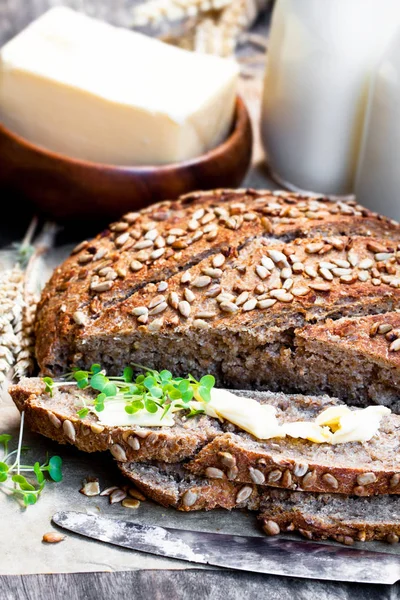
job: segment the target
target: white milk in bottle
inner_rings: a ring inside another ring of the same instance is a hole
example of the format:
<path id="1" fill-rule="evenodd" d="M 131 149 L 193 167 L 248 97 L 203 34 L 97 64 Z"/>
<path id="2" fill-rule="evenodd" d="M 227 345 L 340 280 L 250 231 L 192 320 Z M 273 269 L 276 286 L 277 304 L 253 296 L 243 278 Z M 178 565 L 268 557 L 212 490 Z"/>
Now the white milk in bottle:
<path id="1" fill-rule="evenodd" d="M 385 53 L 374 77 L 371 82 L 363 140 L 356 180 L 356 195 L 359 202 L 372 209 L 400 221 L 400 33 L 399 31 Z"/>
<path id="2" fill-rule="evenodd" d="M 369 80 L 372 70 L 400 21 L 400 0 L 277 0 L 273 18 L 264 87 L 261 133 L 268 164 L 275 176 L 289 187 L 329 194 L 343 195 L 352 193 Z"/>

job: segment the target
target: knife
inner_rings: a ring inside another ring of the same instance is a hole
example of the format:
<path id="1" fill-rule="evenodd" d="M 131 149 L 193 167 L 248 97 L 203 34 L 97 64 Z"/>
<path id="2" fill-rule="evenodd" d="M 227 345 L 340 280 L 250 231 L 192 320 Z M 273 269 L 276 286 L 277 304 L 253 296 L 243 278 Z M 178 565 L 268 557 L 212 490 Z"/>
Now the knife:
<path id="1" fill-rule="evenodd" d="M 226 534 L 191 531 L 134 523 L 129 521 L 104 517 L 71 511 L 60 511 L 53 516 L 53 522 L 62 528 L 87 537 L 122 547 L 176 559 L 246 571 L 303 578 L 368 583 L 392 584 L 400 579 L 400 557 L 393 554 L 355 549 L 311 542 L 287 540 L 271 537 L 242 536 Z"/>

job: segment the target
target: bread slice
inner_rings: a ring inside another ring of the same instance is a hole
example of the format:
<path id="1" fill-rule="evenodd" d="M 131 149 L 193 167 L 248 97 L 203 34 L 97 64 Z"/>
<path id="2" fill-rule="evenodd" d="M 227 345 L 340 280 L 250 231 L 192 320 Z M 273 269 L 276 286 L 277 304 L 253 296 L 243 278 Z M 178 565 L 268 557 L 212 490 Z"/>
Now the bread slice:
<path id="1" fill-rule="evenodd" d="M 250 388 L 259 379 L 266 388 L 273 382 L 270 356 L 278 355 L 290 345 L 294 328 L 327 318 L 385 312 L 400 306 L 400 292 L 392 283 L 400 274 L 395 257 L 400 236 L 398 225 L 359 206 L 293 194 L 248 190 L 220 190 L 215 192 L 192 194 L 174 203 L 165 202 L 125 216 L 92 241 L 82 243 L 55 273 L 45 289 L 38 309 L 36 354 L 42 373 L 65 374 L 72 366 L 87 367 L 98 361 L 111 373 L 132 362 L 140 362 L 154 368 L 169 368 L 177 374 L 213 372 L 220 383 Z M 372 278 L 359 262 L 364 259 L 373 260 Z M 388 279 L 379 278 L 380 269 L 387 268 Z M 243 368 L 243 356 L 249 357 L 249 363 Z"/>
<path id="2" fill-rule="evenodd" d="M 107 427 L 100 424 L 96 416 L 90 413 L 81 420 L 77 415 L 77 410 L 82 407 L 82 396 L 90 400 L 90 393 L 65 386 L 54 390 L 53 397 L 45 392 L 45 385 L 40 378 L 23 378 L 20 383 L 10 388 L 10 393 L 19 410 L 25 412 L 25 423 L 33 430 L 60 443 L 70 443 L 87 452 L 111 450 L 116 459 L 122 461 L 143 461 L 156 460 L 175 463 L 195 456 L 198 451 L 217 436 L 229 431 L 238 431 L 236 427 L 227 421 L 223 422 L 205 415 L 198 415 L 189 419 L 176 413 L 174 427 Z M 341 403 L 337 400 L 326 396 L 312 397 L 274 393 L 241 391 L 241 395 L 253 398 L 262 403 L 270 404 L 276 407 L 280 421 L 310 420 L 327 407 Z"/>
<path id="3" fill-rule="evenodd" d="M 378 434 L 367 442 L 352 442 L 336 445 L 312 443 L 306 440 L 287 438 L 261 441 L 244 432 L 228 433 L 219 435 L 201 449 L 194 459 L 187 464 L 186 468 L 196 475 L 213 478 L 230 479 L 244 483 L 253 483 L 294 490 L 343 493 L 364 496 L 379 494 L 400 494 L 400 470 L 399 437 L 400 416 L 392 414 L 382 419 Z M 225 463 L 228 455 L 233 466 L 226 468 Z"/>
<path id="4" fill-rule="evenodd" d="M 256 485 L 240 484 L 226 480 L 219 480 L 196 477 L 184 469 L 183 464 L 172 464 L 159 462 L 149 463 L 132 463 L 119 463 L 120 470 L 130 481 L 150 499 L 166 507 L 170 506 L 181 511 L 210 510 L 216 508 L 224 508 L 230 510 L 234 508 L 247 508 L 251 510 L 257 510 L 259 506 L 260 495 Z"/>
<path id="5" fill-rule="evenodd" d="M 222 422 L 207 416 L 197 416 L 190 419 L 178 418 L 175 426 L 156 428 L 130 427 L 105 427 L 99 424 L 94 414 L 79 420 L 75 412 L 82 404 L 71 391 L 57 390 L 52 398 L 44 392 L 44 383 L 39 379 L 26 379 L 11 389 L 12 397 L 20 410 L 24 410 L 27 425 L 33 430 L 62 443 L 70 443 L 85 451 L 109 450 L 119 462 L 159 460 L 172 463 L 192 458 L 186 468 L 196 475 L 237 482 L 322 492 L 331 491 L 364 495 L 400 493 L 400 416 L 392 414 L 382 419 L 378 435 L 368 442 L 363 443 L 355 442 L 336 445 L 320 444 L 290 437 L 260 441 L 226 421 Z M 313 420 L 322 410 L 340 402 L 327 396 L 316 397 L 242 391 L 239 393 L 276 407 L 278 421 L 282 423 Z"/>
<path id="6" fill-rule="evenodd" d="M 331 538 L 342 543 L 351 544 L 355 541 L 382 540 L 392 543 L 398 542 L 400 535 L 400 502 L 396 496 L 375 496 L 366 498 L 339 494 L 317 494 L 305 492 L 293 492 L 262 486 L 235 483 L 227 480 L 205 479 L 191 475 L 181 464 L 151 463 L 119 463 L 122 473 L 140 490 L 150 499 L 166 507 L 172 507 L 182 511 L 209 510 L 215 508 L 222 508 L 230 510 L 234 508 L 246 508 L 253 511 L 260 510 L 258 517 L 265 532 L 269 535 L 285 532 L 298 531 L 309 539 L 326 539 Z"/>
<path id="7" fill-rule="evenodd" d="M 384 496 L 363 498 L 338 494 L 316 494 L 297 492 L 288 492 L 281 490 L 265 490 L 261 498 L 259 518 L 265 532 L 269 535 L 287 531 L 298 531 L 308 539 L 326 539 L 331 538 L 339 542 L 351 545 L 355 541 L 381 540 L 391 543 L 398 543 L 400 535 L 400 502 L 396 496 Z"/>
<path id="8" fill-rule="evenodd" d="M 341 398 L 355 406 L 365 406 L 369 404 L 382 404 L 390 407 L 392 411 L 400 414 L 400 313 L 393 312 L 383 315 L 328 321 L 323 325 L 312 325 L 296 331 L 295 340 L 295 348 L 286 364 L 286 374 L 282 366 L 282 389 L 294 389 L 309 393 L 327 393 Z"/>

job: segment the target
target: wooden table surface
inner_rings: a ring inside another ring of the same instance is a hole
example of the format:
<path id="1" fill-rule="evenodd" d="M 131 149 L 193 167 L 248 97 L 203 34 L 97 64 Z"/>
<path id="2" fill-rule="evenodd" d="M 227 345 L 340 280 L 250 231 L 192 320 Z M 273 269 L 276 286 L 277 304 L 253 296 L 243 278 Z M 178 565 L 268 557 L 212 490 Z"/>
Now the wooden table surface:
<path id="1" fill-rule="evenodd" d="M 255 600 L 324 599 L 333 598 L 338 600 L 355 598 L 359 600 L 392 599 L 400 597 L 400 586 L 373 586 L 313 581 L 226 571 L 201 571 L 193 569 L 184 571 L 134 571 L 130 572 L 16 576 L 0 576 L 0 600 L 36 600 L 62 598 L 69 600 L 92 599 L 100 600 L 105 599 L 114 600 L 118 597 L 138 598 L 155 600 L 167 598 L 178 600 L 182 598 L 201 600 L 206 598 L 212 600 L 242 599 Z M 51 6 L 64 4 L 119 25 L 129 24 L 131 9 L 136 0 L 0 0 L 0 46 L 14 35 L 33 19 Z M 28 208 L 24 213 L 19 205 L 14 214 L 8 213 L 8 223 L 0 222 L 0 247 L 13 240 L 20 239 L 30 217 Z M 249 181 L 255 187 L 264 180 L 258 170 L 254 170 Z M 79 230 L 65 232 L 67 237 L 80 238 Z M 2 538 L 0 525 L 0 561 L 5 542 Z M 7 544 L 12 544 L 12 540 L 7 540 Z"/>

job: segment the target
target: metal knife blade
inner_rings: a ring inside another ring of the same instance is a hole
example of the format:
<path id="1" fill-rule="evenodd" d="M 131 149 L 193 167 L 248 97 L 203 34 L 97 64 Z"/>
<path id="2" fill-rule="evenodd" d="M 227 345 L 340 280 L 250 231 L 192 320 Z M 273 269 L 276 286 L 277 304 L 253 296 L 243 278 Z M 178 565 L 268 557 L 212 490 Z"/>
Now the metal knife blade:
<path id="1" fill-rule="evenodd" d="M 280 538 L 247 536 L 191 531 L 139 524 L 128 521 L 70 511 L 60 511 L 53 516 L 53 522 L 62 528 L 84 536 L 119 546 L 171 558 L 253 572 L 312 579 L 370 583 L 392 584 L 400 579 L 400 557 L 396 555 L 317 543 L 288 540 Z"/>

